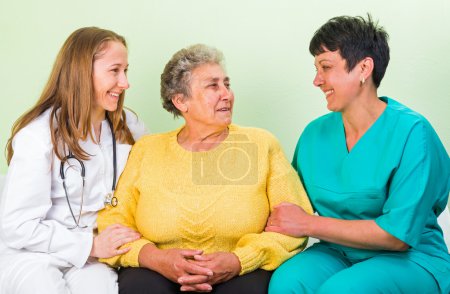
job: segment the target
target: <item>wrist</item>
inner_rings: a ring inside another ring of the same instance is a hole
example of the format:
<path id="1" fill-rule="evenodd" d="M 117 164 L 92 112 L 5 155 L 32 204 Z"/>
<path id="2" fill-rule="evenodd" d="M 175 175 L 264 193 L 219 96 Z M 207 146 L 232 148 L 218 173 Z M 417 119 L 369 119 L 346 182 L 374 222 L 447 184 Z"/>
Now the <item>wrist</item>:
<path id="1" fill-rule="evenodd" d="M 158 272 L 160 257 L 162 256 L 161 251 L 163 251 L 159 249 L 153 244 L 148 244 L 144 245 L 139 252 L 138 259 L 139 265 L 140 267 L 144 267 Z"/>
<path id="2" fill-rule="evenodd" d="M 232 255 L 234 260 L 235 276 L 239 275 L 239 273 L 241 272 L 242 266 L 241 268 L 241 263 L 238 257 L 235 253 L 231 252 Z"/>
<path id="3" fill-rule="evenodd" d="M 315 226 L 314 224 L 318 221 L 320 221 L 316 218 L 319 216 L 313 215 L 308 215 L 304 218 L 303 225 L 303 230 L 305 234 L 305 237 L 314 237 L 315 235 Z"/>

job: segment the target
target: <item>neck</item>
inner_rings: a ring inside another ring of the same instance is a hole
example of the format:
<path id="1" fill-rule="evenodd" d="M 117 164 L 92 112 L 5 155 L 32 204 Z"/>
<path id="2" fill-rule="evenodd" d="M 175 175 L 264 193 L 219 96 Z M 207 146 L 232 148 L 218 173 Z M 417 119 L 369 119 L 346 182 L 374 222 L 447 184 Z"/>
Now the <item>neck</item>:
<path id="1" fill-rule="evenodd" d="M 386 103 L 380 100 L 376 94 L 356 99 L 346 110 L 342 111 L 343 122 L 346 132 L 357 133 L 364 133 L 378 118 L 383 112 L 386 107 Z"/>
<path id="2" fill-rule="evenodd" d="M 361 97 L 353 102 L 352 105 L 342 112 L 342 115 L 345 133 L 346 142 L 348 151 L 350 151 L 356 143 L 374 123 L 384 111 L 386 107 L 386 103 L 378 99 L 376 92 L 375 95 L 363 98 Z"/>
<path id="3" fill-rule="evenodd" d="M 187 124 L 186 124 L 178 134 L 177 139 L 178 143 L 184 148 L 190 151 L 206 151 L 210 150 L 218 145 L 227 138 L 229 132 L 228 130 L 228 126 L 222 127 L 212 127 L 208 126 L 200 127 L 193 127 Z"/>
<path id="4" fill-rule="evenodd" d="M 101 129 L 102 122 L 105 118 L 106 113 L 103 109 L 102 111 L 94 112 L 92 114 L 92 124 L 94 129 L 94 133 L 96 141 L 98 142 L 100 141 Z"/>

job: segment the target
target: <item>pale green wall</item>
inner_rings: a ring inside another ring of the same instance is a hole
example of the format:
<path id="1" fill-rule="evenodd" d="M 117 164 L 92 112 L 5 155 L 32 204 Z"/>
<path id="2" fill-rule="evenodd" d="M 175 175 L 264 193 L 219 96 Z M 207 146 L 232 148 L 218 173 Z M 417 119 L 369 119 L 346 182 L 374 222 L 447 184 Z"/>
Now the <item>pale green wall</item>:
<path id="1" fill-rule="evenodd" d="M 309 41 L 314 31 L 328 19 L 339 14 L 360 15 L 371 12 L 390 33 L 391 62 L 378 94 L 393 97 L 425 115 L 432 123 L 448 150 L 450 146 L 449 92 L 450 48 L 450 0 L 413 1 L 409 0 L 296 1 L 230 0 L 224 1 L 202 0 L 121 1 L 111 0 L 46 1 L 0 0 L 0 81 L 2 96 L 0 111 L 0 147 L 4 148 L 13 121 L 36 101 L 45 83 L 57 52 L 68 35 L 78 27 L 94 25 L 114 30 L 127 38 L 130 50 L 130 63 L 129 78 L 132 86 L 127 93 L 126 104 L 135 110 L 153 132 L 167 131 L 179 125 L 159 104 L 159 76 L 166 62 L 175 51 L 188 45 L 200 42 L 215 46 L 224 52 L 228 71 L 236 97 L 234 121 L 239 124 L 262 127 L 270 130 L 279 138 L 288 156 L 291 157 L 298 136 L 308 122 L 326 112 L 323 94 L 311 84 L 314 74 L 313 59 L 308 52 Z M 6 164 L 3 155 L 0 164 L 0 173 L 6 173 Z"/>

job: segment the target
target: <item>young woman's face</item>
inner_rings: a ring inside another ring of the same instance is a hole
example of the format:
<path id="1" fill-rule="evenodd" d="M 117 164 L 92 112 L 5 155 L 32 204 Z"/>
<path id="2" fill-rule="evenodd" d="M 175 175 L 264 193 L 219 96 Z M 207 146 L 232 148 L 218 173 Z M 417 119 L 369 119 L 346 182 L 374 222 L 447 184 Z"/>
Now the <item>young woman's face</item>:
<path id="1" fill-rule="evenodd" d="M 93 82 L 95 94 L 94 109 L 93 108 L 94 116 L 103 119 L 105 111 L 114 111 L 117 109 L 120 95 L 123 91 L 129 88 L 129 85 L 127 77 L 128 59 L 128 55 L 126 47 L 121 43 L 117 41 L 108 41 L 104 49 L 99 54 L 99 55 L 93 64 Z"/>
<path id="2" fill-rule="evenodd" d="M 346 61 L 340 55 L 339 51 L 327 51 L 315 56 L 315 61 L 316 73 L 313 84 L 318 87 L 324 92 L 327 103 L 327 108 L 331 111 L 337 111 L 342 112 L 355 100 L 360 92 L 360 82 L 361 72 L 358 72 L 358 66 L 349 72 L 347 69 Z"/>

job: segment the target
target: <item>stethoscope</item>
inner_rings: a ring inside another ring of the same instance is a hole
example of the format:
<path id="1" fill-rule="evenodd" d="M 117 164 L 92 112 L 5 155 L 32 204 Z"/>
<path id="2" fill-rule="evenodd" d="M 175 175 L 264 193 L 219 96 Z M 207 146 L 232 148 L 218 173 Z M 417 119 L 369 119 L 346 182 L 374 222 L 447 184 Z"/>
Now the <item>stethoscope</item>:
<path id="1" fill-rule="evenodd" d="M 71 227 L 68 229 L 82 228 L 86 228 L 89 226 L 80 225 L 80 219 L 81 217 L 84 198 L 84 194 L 85 180 L 86 169 L 84 163 L 73 155 L 73 154 L 69 149 L 69 154 L 61 160 L 60 169 L 60 177 L 61 177 L 67 203 L 71 214 L 75 223 L 75 227 Z M 80 173 L 82 180 L 82 187 L 80 207 L 78 218 L 76 218 L 71 205 L 70 202 L 66 184 L 66 179 L 64 171 L 64 166 L 67 161 L 72 159 L 78 162 L 81 168 Z M 118 202 L 117 198 L 113 195 L 116 187 L 117 166 L 116 149 L 116 141 L 114 132 L 112 124 L 109 118 L 107 118 L 108 123 L 111 130 L 113 149 L 113 179 L 111 192 L 107 193 L 104 201 L 105 205 L 117 206 Z"/>

